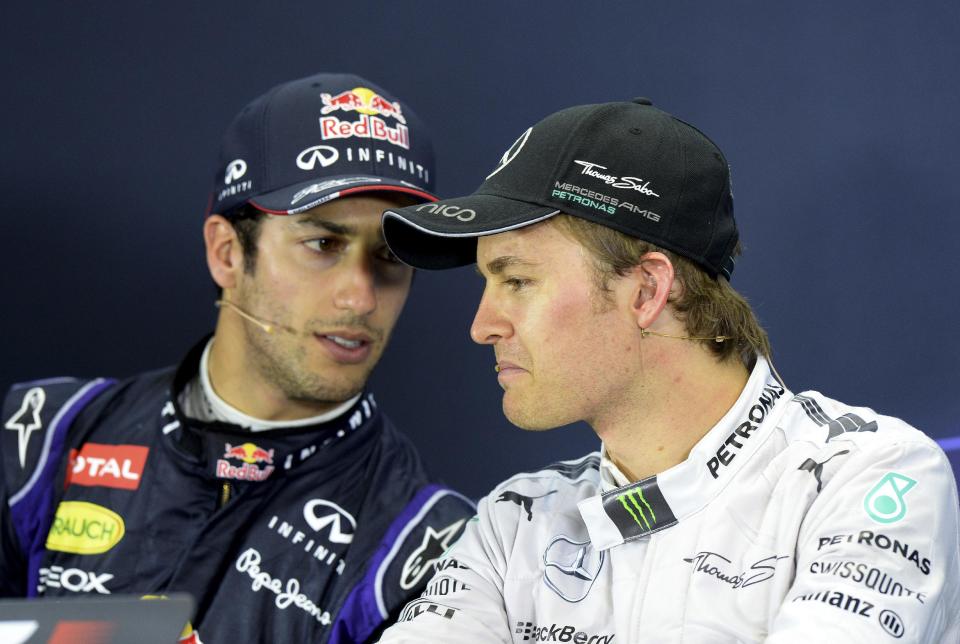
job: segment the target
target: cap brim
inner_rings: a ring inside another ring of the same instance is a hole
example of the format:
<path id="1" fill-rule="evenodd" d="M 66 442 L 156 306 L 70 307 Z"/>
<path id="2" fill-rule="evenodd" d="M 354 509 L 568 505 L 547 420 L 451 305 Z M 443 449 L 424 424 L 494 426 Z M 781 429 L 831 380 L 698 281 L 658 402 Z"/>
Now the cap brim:
<path id="1" fill-rule="evenodd" d="M 534 224 L 556 215 L 561 212 L 555 208 L 488 194 L 475 194 L 465 197 L 441 200 L 433 203 L 388 210 L 383 214 L 383 231 L 388 246 L 401 261 L 416 268 L 427 269 L 445 269 L 476 263 L 476 237 L 501 233 Z"/>
<path id="2" fill-rule="evenodd" d="M 434 202 L 439 198 L 414 184 L 392 179 L 367 175 L 344 175 L 310 180 L 251 198 L 249 202 L 258 209 L 272 214 L 291 215 L 297 214 L 338 198 L 357 193 L 375 191 L 405 193 L 426 202 Z"/>

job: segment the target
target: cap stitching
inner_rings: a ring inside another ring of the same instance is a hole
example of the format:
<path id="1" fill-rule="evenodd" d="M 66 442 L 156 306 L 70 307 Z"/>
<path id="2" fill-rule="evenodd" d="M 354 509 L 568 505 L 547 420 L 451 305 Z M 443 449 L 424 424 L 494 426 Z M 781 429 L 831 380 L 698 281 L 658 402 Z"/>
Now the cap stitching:
<path id="1" fill-rule="evenodd" d="M 258 161 L 259 165 L 262 169 L 261 180 L 264 185 L 259 188 L 254 188 L 254 191 L 258 196 L 266 193 L 266 188 L 272 184 L 269 174 L 270 169 L 267 160 L 270 156 L 268 148 L 270 145 L 270 138 L 267 133 L 269 116 L 272 110 L 275 97 L 285 85 L 277 85 L 265 98 L 265 103 L 263 113 L 260 120 L 259 127 L 263 142 L 260 148 L 261 157 Z"/>
<path id="2" fill-rule="evenodd" d="M 566 142 L 561 148 L 552 171 L 548 176 L 548 182 L 556 181 L 562 169 L 561 165 L 565 163 L 569 166 L 569 161 L 572 157 L 570 151 L 579 140 L 579 132 L 585 127 L 588 120 L 598 120 L 605 112 L 610 110 L 612 106 L 605 104 L 590 106 L 573 126 L 569 130 Z M 547 207 L 555 207 L 555 204 L 551 203 L 548 196 L 551 192 L 551 184 L 545 185 L 545 191 L 537 196 L 540 200 L 537 204 Z"/>

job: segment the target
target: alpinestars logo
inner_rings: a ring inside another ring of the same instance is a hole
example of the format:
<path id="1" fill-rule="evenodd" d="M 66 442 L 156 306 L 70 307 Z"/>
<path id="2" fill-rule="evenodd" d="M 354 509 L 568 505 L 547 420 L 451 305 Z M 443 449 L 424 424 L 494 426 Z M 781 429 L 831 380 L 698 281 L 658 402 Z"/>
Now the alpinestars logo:
<path id="1" fill-rule="evenodd" d="M 591 635 L 572 625 L 562 625 L 554 623 L 549 625 L 540 625 L 530 622 L 518 621 L 516 625 L 515 634 L 524 636 L 521 641 L 546 642 L 571 642 L 575 644 L 608 644 L 614 641 L 615 634 L 603 635 Z"/>
<path id="2" fill-rule="evenodd" d="M 41 428 L 42 424 L 40 413 L 45 403 L 45 392 L 42 388 L 36 387 L 26 391 L 20 408 L 5 424 L 6 429 L 18 432 L 18 454 L 21 467 L 25 467 L 26 453 L 30 438 L 32 432 Z"/>
<path id="3" fill-rule="evenodd" d="M 459 534 L 466 520 L 462 519 L 438 531 L 427 525 L 423 540 L 418 548 L 412 552 L 404 564 L 400 582 L 401 589 L 408 590 L 414 588 L 433 567 L 432 564 L 436 562 L 450 546 L 455 537 Z"/>

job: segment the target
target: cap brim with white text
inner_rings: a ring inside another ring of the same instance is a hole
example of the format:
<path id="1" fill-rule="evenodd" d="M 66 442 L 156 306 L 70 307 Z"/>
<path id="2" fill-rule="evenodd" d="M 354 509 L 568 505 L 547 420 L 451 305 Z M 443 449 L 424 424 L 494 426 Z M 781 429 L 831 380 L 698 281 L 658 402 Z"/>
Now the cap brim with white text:
<path id="1" fill-rule="evenodd" d="M 521 133 L 472 195 L 389 212 L 384 221 L 384 235 L 391 250 L 403 261 L 423 268 L 445 268 L 475 261 L 476 236 L 505 232 L 541 221 L 561 212 L 645 241 L 692 260 L 712 276 L 731 277 L 738 238 L 727 162 L 718 147 L 696 128 L 652 106 L 650 100 L 639 98 L 629 101 L 576 106 L 553 113 Z"/>
<path id="2" fill-rule="evenodd" d="M 476 260 L 477 237 L 501 233 L 537 223 L 560 213 L 559 209 L 489 194 L 475 194 L 468 196 L 384 211 L 383 217 L 383 233 L 388 246 L 401 261 L 416 268 L 438 270 L 473 264 Z"/>
<path id="3" fill-rule="evenodd" d="M 301 213 L 338 198 L 361 193 L 380 192 L 407 194 L 419 201 L 432 202 L 437 200 L 436 196 L 413 183 L 381 177 L 368 175 L 351 176 L 345 175 L 315 180 L 308 180 L 251 198 L 250 203 L 259 210 L 273 214 L 290 215 Z"/>

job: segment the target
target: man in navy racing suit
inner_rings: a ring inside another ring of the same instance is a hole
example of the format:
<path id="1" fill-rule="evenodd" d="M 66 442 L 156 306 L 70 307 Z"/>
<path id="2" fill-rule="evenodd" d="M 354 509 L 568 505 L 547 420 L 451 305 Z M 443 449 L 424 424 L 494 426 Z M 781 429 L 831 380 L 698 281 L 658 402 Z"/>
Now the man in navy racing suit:
<path id="1" fill-rule="evenodd" d="M 279 85 L 244 107 L 225 133 L 210 211 L 203 228 L 208 268 L 221 293 L 215 334 L 199 342 L 178 366 L 122 380 L 57 378 L 15 385 L 6 397 L 0 440 L 3 504 L 0 562 L 0 595 L 41 597 L 189 592 L 198 608 L 183 640 L 194 642 L 359 642 L 371 640 L 429 580 L 433 562 L 451 544 L 474 511 L 470 501 L 430 480 L 413 446 L 388 420 L 364 384 L 385 347 L 409 290 L 413 271 L 393 257 L 382 239 L 378 217 L 385 208 L 435 201 L 432 143 L 415 113 L 383 89 L 357 76 L 321 74 Z"/>
<path id="2" fill-rule="evenodd" d="M 728 284 L 739 249 L 727 163 L 717 146 L 691 126 L 641 100 L 576 107 L 552 114 L 523 133 L 472 196 L 386 211 L 383 222 L 387 242 L 400 259 L 424 269 L 475 263 L 487 283 L 470 332 L 476 342 L 493 346 L 506 417 L 521 427 L 540 431 L 584 419 L 602 439 L 600 452 L 506 480 L 484 499 L 460 541 L 436 564 L 438 575 L 385 634 L 381 642 L 570 642 L 582 644 L 653 642 L 960 642 L 960 557 L 957 490 L 950 466 L 936 443 L 901 420 L 840 403 L 814 391 L 794 395 L 772 367 L 768 339 L 745 300 Z"/>

